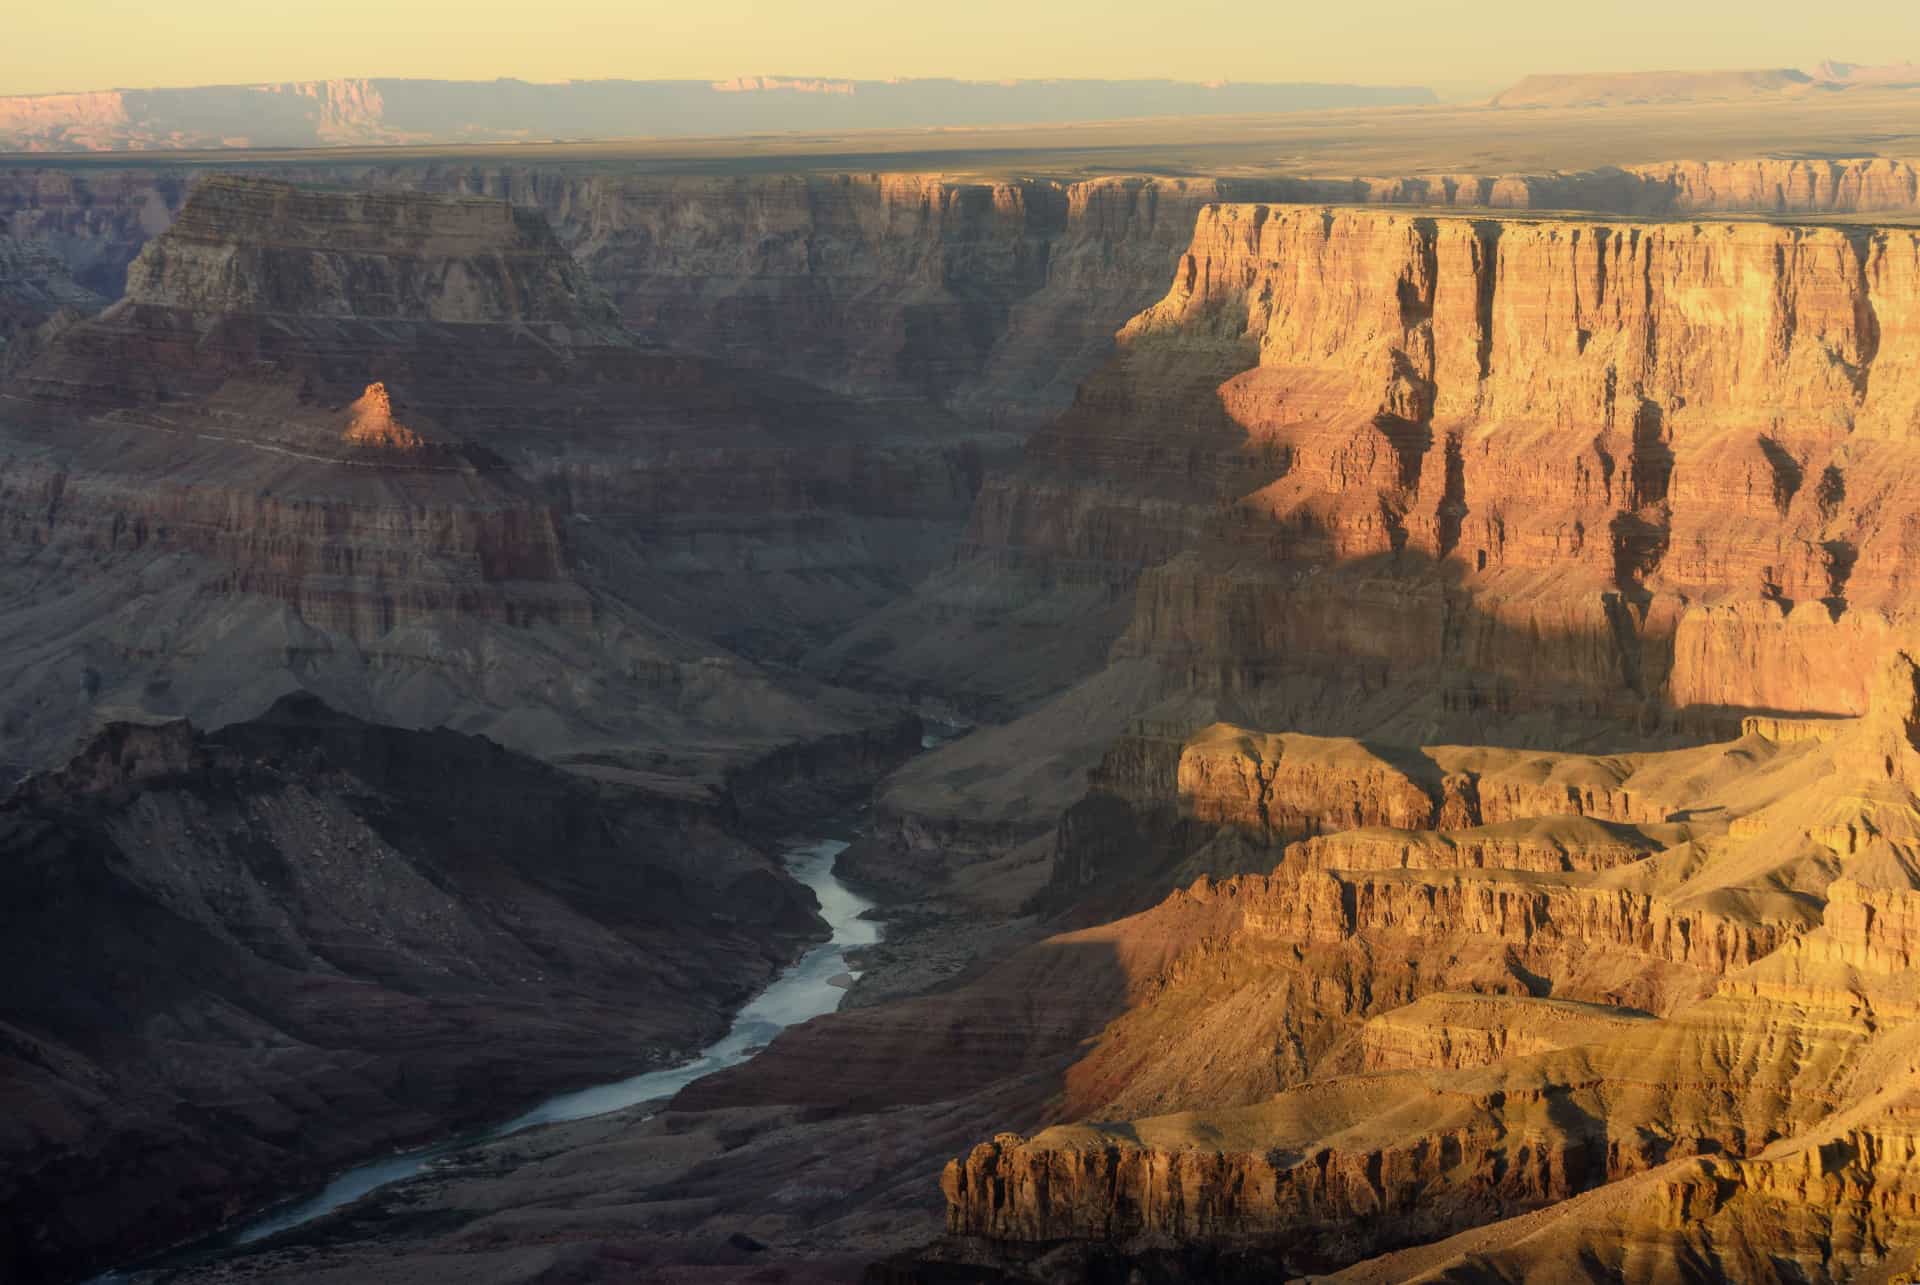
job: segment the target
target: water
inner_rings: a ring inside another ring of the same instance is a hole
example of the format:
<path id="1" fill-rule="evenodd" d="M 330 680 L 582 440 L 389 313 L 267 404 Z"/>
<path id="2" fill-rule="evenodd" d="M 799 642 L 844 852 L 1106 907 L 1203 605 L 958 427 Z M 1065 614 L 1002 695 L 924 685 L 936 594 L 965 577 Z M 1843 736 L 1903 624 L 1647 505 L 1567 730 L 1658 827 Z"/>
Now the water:
<path id="1" fill-rule="evenodd" d="M 789 873 L 813 890 L 832 933 L 830 940 L 813 948 L 738 1013 L 728 1034 L 688 1063 L 599 1086 L 559 1095 L 490 1130 L 375 1161 L 339 1175 L 318 1194 L 244 1226 L 224 1239 L 227 1246 L 251 1243 L 307 1223 L 387 1185 L 419 1174 L 456 1151 L 540 1125 L 598 1116 L 671 1095 L 704 1076 L 748 1060 L 784 1028 L 837 1009 L 846 991 L 831 980 L 842 974 L 858 975 L 848 965 L 843 952 L 879 941 L 880 924 L 860 916 L 874 904 L 854 894 L 832 874 L 833 861 L 848 843 L 830 839 L 792 848 L 786 856 Z"/>

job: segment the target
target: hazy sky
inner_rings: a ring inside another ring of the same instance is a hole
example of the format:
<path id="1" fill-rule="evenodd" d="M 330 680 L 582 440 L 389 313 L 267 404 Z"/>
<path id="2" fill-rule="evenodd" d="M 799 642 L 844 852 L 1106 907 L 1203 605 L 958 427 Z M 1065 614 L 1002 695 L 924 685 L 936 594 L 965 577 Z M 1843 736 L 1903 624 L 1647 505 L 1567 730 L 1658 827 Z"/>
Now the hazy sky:
<path id="1" fill-rule="evenodd" d="M 315 5 L 273 0 L 19 0 L 0 20 L 0 93 L 379 75 L 468 79 L 713 78 L 762 73 L 846 76 L 1083 77 L 1330 81 L 1423 84 L 1454 92 L 1497 86 L 1532 71 L 1808 65 L 1826 57 L 1865 62 L 1920 60 L 1920 1 L 1858 0 L 1841 7 L 1784 0 L 1615 0 L 1599 5 L 1550 0 L 1046 0 L 329 0 Z"/>

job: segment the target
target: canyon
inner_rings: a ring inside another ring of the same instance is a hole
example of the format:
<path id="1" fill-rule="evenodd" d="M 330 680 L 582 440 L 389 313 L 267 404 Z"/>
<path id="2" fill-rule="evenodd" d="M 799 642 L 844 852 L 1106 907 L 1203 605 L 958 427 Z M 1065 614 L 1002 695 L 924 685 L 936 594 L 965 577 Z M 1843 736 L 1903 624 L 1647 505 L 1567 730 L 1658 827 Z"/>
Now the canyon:
<path id="1" fill-rule="evenodd" d="M 314 1181 L 352 1157 L 427 1134 L 485 1120 L 542 1091 L 672 1060 L 718 1034 L 720 1010 L 762 986 L 819 924 L 811 896 L 750 843 L 729 808 L 589 781 L 457 732 L 405 732 L 336 714 L 310 696 L 288 696 L 258 717 L 208 734 L 184 722 L 110 725 L 61 771 L 33 776 L 0 806 L 0 846 L 7 851 L 4 952 L 10 987 L 0 1039 L 8 1125 L 0 1147 L 8 1279 L 52 1279 L 156 1249 L 246 1210 L 259 1192 Z"/>
<path id="2" fill-rule="evenodd" d="M 9 971 L 32 984 L 1 1008 L 7 1204 L 13 1274 L 61 1280 L 189 1242 L 386 1148 L 457 1136 L 553 1092 L 681 1060 L 822 932 L 809 898 L 772 853 L 852 817 L 835 869 L 885 927 L 848 958 L 845 1003 L 655 1101 L 456 1148 L 426 1171 L 296 1227 L 132 1268 L 139 1281 L 968 1281 L 1898 1279 L 1917 1262 L 1912 964 L 1920 908 L 1920 642 L 1906 591 L 1920 563 L 1920 172 L 1906 159 L 1640 160 L 1525 172 L 1450 163 L 1380 175 L 743 172 L 462 158 L 18 167 L 0 176 L 0 318 L 11 318 L 0 397 L 0 731 L 9 768 Z"/>

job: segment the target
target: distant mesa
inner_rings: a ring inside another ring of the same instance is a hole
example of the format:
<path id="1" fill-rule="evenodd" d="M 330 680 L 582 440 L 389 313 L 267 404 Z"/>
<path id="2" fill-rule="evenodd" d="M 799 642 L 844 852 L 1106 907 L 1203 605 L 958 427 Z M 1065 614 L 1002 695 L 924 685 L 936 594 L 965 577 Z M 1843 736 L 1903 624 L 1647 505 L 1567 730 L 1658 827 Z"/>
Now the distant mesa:
<path id="1" fill-rule="evenodd" d="M 762 93 L 781 92 L 850 95 L 856 92 L 856 86 L 852 81 L 766 76 L 743 76 L 712 83 L 712 90 L 721 93 Z"/>
<path id="2" fill-rule="evenodd" d="M 1030 80 L 987 82 L 941 79 L 851 80 L 803 76 L 755 75 L 712 81 L 577 81 L 547 84 L 510 80 L 480 82 L 368 78 L 0 97 L 0 152 L 66 152 L 241 147 L 298 147 L 654 138 L 825 129 L 929 128 L 1022 124 L 1138 117 L 1280 112 L 1433 103 L 1436 96 L 1427 88 L 1303 83 L 1232 84 L 1147 80 Z"/>
<path id="3" fill-rule="evenodd" d="M 1818 65 L 1814 70 L 1815 79 L 1840 84 L 1910 87 L 1920 86 L 1920 64 L 1910 61 L 1874 66 L 1870 66 L 1827 60 Z"/>
<path id="4" fill-rule="evenodd" d="M 1491 98 L 1490 105 L 1503 108 L 1550 107 L 1591 107 L 1761 99 L 1854 88 L 1920 88 L 1920 68 L 1911 63 L 1868 66 L 1831 61 L 1822 62 L 1810 72 L 1791 68 L 1731 70 L 1685 70 L 1531 75 Z"/>

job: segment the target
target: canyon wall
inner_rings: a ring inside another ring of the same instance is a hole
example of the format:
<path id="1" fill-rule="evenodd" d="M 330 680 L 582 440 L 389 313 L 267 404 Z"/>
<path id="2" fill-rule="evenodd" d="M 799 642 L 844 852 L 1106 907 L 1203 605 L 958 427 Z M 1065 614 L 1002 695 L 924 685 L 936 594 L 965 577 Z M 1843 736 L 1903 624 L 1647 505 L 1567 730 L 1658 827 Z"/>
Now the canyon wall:
<path id="1" fill-rule="evenodd" d="M 70 326 L 1 388 L 0 524 L 8 534 L 4 581 L 10 605 L 0 643 L 14 692 L 71 692 L 68 701 L 15 700 L 6 712 L 11 757 L 56 760 L 111 710 L 229 722 L 301 687 L 355 713 L 413 727 L 457 721 L 543 755 L 589 755 L 602 769 L 690 777 L 716 789 L 727 773 L 783 746 L 893 726 L 898 708 L 798 677 L 777 677 L 742 653 L 780 653 L 899 593 L 941 555 L 978 481 L 980 447 L 933 414 L 905 415 L 765 374 L 637 344 L 536 212 L 483 198 L 308 190 L 262 179 L 211 179 L 130 269 L 128 295 L 98 316 Z"/>
<path id="2" fill-rule="evenodd" d="M 934 175 L 777 175 L 724 178 L 623 174 L 575 165 L 421 164 L 268 167 L 267 172 L 297 181 L 496 197 L 539 209 L 636 331 L 659 341 L 868 395 L 935 396 L 968 413 L 1030 428 L 1068 403 L 1077 382 L 1110 351 L 1110 333 L 1158 296 L 1205 203 L 1255 200 L 1583 210 L 1650 216 L 1735 212 L 1805 215 L 1920 211 L 1920 178 L 1909 161 L 1874 160 L 1681 162 L 1552 174 L 1443 174 L 1350 178 L 1110 178 L 1073 182 L 1033 179 L 966 181 Z M 140 244 L 164 229 L 200 170 L 182 167 L 89 172 L 19 167 L 0 174 L 0 227 L 13 236 L 47 243 L 82 285 L 113 299 Z"/>
<path id="3" fill-rule="evenodd" d="M 1022 469 L 990 481 L 974 511 L 973 541 L 1141 573 L 1132 621 L 1114 654 L 1146 658 L 1272 727 L 1351 733 L 1377 717 L 1426 741 L 1498 713 L 1497 735 L 1538 736 L 1530 712 L 1718 729 L 1737 708 L 1840 714 L 1863 710 L 1868 663 L 1907 616 L 1901 586 L 1915 557 L 1908 514 L 1920 406 L 1920 238 L 1908 230 L 1485 220 L 1298 207 L 1210 207 L 1168 297 L 1122 331 L 1120 355 L 1086 384 L 1077 407 L 1035 436 Z"/>
<path id="4" fill-rule="evenodd" d="M 0 1081 L 6 1085 L 8 1128 L 0 1133 L 1 1269 L 13 1280 L 67 1279 L 168 1248 L 378 1151 L 492 1120 L 545 1094 L 675 1061 L 724 1033 L 727 1010 L 767 983 L 821 928 L 810 893 L 743 837 L 725 809 L 587 780 L 454 731 L 410 732 L 358 722 L 294 696 L 258 718 L 208 735 L 183 723 L 109 726 L 66 768 L 33 776 L 0 802 L 0 921 L 10 994 L 0 1021 Z"/>
<path id="5" fill-rule="evenodd" d="M 1292 845 L 1272 874 L 1199 883 L 1101 933 L 1145 955 L 1125 1007 L 1065 1073 L 1064 1121 L 1087 1121 L 981 1143 L 946 1168 L 949 1239 L 902 1266 L 904 1280 L 933 1280 L 959 1262 L 1019 1280 L 1099 1279 L 1124 1266 L 1171 1280 L 1252 1279 L 1281 1271 L 1385 1282 L 1468 1261 L 1576 1280 L 1641 1274 L 1673 1254 L 1740 1278 L 1847 1280 L 1911 1224 L 1914 1059 L 1910 1029 L 1920 805 L 1906 781 L 1917 763 L 1913 661 L 1898 653 L 1871 667 L 1872 710 L 1821 738 L 1778 744 L 1761 738 L 1662 753 L 1593 757 L 1428 746 L 1418 752 L 1438 772 L 1491 784 L 1523 815 L 1438 835 L 1420 823 L 1361 826 Z M 1532 870 L 1493 849 L 1524 821 L 1564 859 Z M 1661 821 L 1592 823 L 1628 796 Z M 1182 775 L 1198 807 L 1221 795 L 1218 773 Z M 1217 731 L 1196 745 L 1214 758 L 1234 744 L 1245 762 L 1253 742 Z M 1560 794 L 1552 782 L 1613 779 L 1611 795 Z M 1274 784 L 1303 807 L 1325 784 Z M 1494 860 L 1470 869 L 1453 861 L 1463 844 Z M 1591 860 L 1630 834 L 1639 854 Z M 1562 808 L 1589 816 L 1580 827 L 1548 820 Z M 1511 787 L 1533 781 L 1530 804 Z"/>
<path id="6" fill-rule="evenodd" d="M 0 371 L 23 364 L 47 339 L 39 330 L 57 318 L 70 319 L 96 311 L 108 301 L 75 281 L 66 264 L 44 244 L 0 235 Z"/>

